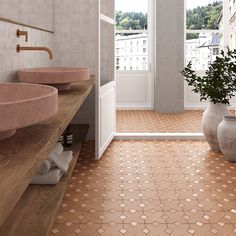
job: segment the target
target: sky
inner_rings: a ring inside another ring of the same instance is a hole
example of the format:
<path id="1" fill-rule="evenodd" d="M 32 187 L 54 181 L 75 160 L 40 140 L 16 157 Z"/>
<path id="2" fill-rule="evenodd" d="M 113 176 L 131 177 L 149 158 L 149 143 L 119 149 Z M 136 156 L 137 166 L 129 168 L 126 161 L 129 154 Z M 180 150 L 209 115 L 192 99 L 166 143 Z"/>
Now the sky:
<path id="1" fill-rule="evenodd" d="M 115 0 L 116 6 L 116 10 L 127 11 L 143 12 L 147 12 L 148 6 L 148 0 Z M 197 7 L 197 6 L 208 5 L 208 4 L 213 2 L 215 0 L 187 0 L 187 9 L 191 9 Z"/>
<path id="2" fill-rule="evenodd" d="M 124 11 L 128 12 L 132 11 L 139 12 L 147 12 L 148 8 L 148 0 L 115 0 L 116 8 L 116 10 L 120 10 L 126 12 Z"/>

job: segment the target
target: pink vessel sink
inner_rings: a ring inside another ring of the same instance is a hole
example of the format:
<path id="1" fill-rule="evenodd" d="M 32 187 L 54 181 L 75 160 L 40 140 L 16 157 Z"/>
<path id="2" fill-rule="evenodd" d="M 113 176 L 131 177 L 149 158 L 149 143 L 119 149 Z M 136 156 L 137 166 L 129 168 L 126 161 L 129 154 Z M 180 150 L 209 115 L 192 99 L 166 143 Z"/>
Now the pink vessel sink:
<path id="1" fill-rule="evenodd" d="M 19 83 L 0 83 L 0 141 L 14 135 L 17 129 L 29 126 L 40 122 L 46 120 L 56 114 L 58 110 L 58 93 L 57 89 L 49 86 L 42 85 L 38 85 Z"/>
<path id="2" fill-rule="evenodd" d="M 18 78 L 21 82 L 39 84 L 46 84 L 51 85 L 55 87 L 59 90 L 66 90 L 70 89 L 72 83 L 77 83 L 77 82 L 89 80 L 90 76 L 90 73 L 88 68 L 83 68 L 57 67 L 48 67 L 44 68 L 38 68 L 22 69 L 18 71 Z"/>

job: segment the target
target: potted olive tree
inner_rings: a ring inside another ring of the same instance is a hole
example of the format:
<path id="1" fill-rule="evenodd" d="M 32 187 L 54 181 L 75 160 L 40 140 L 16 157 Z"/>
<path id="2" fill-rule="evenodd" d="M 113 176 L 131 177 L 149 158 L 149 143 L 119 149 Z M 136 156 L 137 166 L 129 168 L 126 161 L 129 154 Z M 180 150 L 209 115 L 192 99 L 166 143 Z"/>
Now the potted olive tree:
<path id="1" fill-rule="evenodd" d="M 222 51 L 220 55 L 216 59 L 209 67 L 204 76 L 200 77 L 196 73 L 192 68 L 191 61 L 187 66 L 181 73 L 188 85 L 193 87 L 192 91 L 199 94 L 201 101 L 206 100 L 210 101 L 209 105 L 203 114 L 202 120 L 203 132 L 210 146 L 213 151 L 220 151 L 219 144 L 217 138 L 217 129 L 219 124 L 223 119 L 224 115 L 225 116 L 231 115 L 227 107 L 230 103 L 230 99 L 235 96 L 236 88 L 236 50 L 232 51 L 228 50 L 226 53 Z"/>

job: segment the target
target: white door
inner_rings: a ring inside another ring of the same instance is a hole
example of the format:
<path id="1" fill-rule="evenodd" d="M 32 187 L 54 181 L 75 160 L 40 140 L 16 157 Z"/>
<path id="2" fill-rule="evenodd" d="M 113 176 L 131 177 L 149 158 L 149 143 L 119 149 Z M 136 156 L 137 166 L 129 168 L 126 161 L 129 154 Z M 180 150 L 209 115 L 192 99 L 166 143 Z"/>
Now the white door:
<path id="1" fill-rule="evenodd" d="M 97 104 L 97 113 L 96 120 L 97 118 L 96 126 L 97 124 L 96 131 L 97 132 L 96 139 L 96 159 L 99 160 L 100 159 L 114 137 L 116 132 L 116 94 L 115 71 L 115 49 L 114 42 L 115 38 L 114 19 L 114 8 L 112 8 L 113 12 L 110 16 L 100 13 L 100 28 L 99 32 L 100 36 L 99 65 L 99 71 L 96 96 Z"/>

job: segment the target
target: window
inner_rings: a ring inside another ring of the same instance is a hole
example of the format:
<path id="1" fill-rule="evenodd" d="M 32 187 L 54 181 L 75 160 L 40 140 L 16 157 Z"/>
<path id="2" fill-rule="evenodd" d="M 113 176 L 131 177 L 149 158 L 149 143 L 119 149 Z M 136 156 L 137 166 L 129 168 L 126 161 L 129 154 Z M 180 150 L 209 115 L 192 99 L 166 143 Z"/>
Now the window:
<path id="1" fill-rule="evenodd" d="M 219 55 L 219 48 L 213 48 L 213 55 L 215 55 L 215 56 Z"/>
<path id="2" fill-rule="evenodd" d="M 186 27 L 186 42 L 185 53 L 186 63 L 192 62 L 192 68 L 199 71 L 208 69 L 209 65 L 215 60 L 217 55 L 219 55 L 221 38 L 220 37 L 219 26 L 222 22 L 221 16 L 222 14 L 223 5 L 221 1 L 216 1 L 209 3 L 209 0 L 195 1 L 197 0 L 187 0 Z M 213 17 L 212 15 L 213 11 L 216 20 L 209 20 Z"/>
<path id="3" fill-rule="evenodd" d="M 148 26 L 148 0 L 138 0 L 143 3 L 133 4 L 134 0 L 126 0 L 127 4 L 122 3 L 122 1 L 118 0 L 115 1 L 116 7 L 116 36 L 115 40 L 116 48 L 120 48 L 118 57 L 123 58 L 127 58 L 127 60 L 120 60 L 120 70 L 124 70 L 124 68 L 127 70 L 147 70 L 148 68 L 144 66 L 142 59 L 143 55 L 147 57 L 148 47 L 148 30 L 147 32 Z M 146 48 L 143 50 L 144 46 Z"/>
<path id="4" fill-rule="evenodd" d="M 116 68 L 118 68 L 118 70 L 147 70 L 148 68 L 148 57 L 147 53 L 148 47 L 148 35 L 146 31 L 142 33 L 125 33 L 128 31 L 122 32 L 124 31 L 117 31 L 116 36 L 116 47 L 118 50 L 118 44 L 119 46 L 119 54 L 117 54 L 117 58 L 120 58 L 119 63 L 119 65 L 117 60 L 116 63 Z M 146 43 L 145 47 L 141 47 L 141 45 L 144 39 L 145 39 Z M 137 42 L 139 42 L 140 47 L 136 46 Z M 143 61 L 143 58 L 145 58 L 145 61 Z M 131 42 L 133 42 L 131 47 Z"/>

